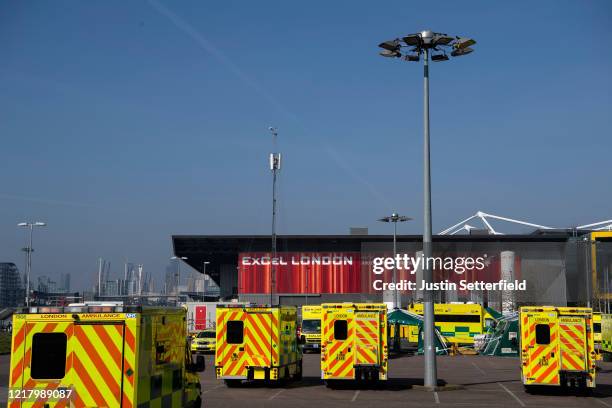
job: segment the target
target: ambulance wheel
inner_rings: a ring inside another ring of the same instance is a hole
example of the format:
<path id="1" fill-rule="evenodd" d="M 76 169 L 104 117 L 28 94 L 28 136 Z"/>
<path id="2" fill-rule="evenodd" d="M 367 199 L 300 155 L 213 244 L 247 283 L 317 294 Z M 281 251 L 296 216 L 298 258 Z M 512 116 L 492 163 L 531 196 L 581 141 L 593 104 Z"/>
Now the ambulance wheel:
<path id="1" fill-rule="evenodd" d="M 588 387 L 586 381 L 586 379 L 582 379 L 578 381 L 578 385 L 579 393 L 584 396 L 589 396 L 592 394 L 593 390 L 593 388 Z"/>
<path id="2" fill-rule="evenodd" d="M 242 380 L 231 379 L 228 379 L 224 380 L 225 383 L 228 388 L 235 388 L 241 385 Z"/>

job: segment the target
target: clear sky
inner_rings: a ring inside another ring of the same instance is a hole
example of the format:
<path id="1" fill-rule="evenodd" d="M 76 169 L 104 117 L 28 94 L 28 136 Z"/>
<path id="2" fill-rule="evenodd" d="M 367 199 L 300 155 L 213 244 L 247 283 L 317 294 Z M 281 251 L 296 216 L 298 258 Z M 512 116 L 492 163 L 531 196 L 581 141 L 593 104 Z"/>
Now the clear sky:
<path id="1" fill-rule="evenodd" d="M 372 233 L 387 233 L 389 225 L 377 225 L 376 219 L 395 210 L 416 218 L 400 232 L 417 233 L 422 229 L 422 65 L 378 57 L 378 42 L 424 29 L 474 37 L 478 42 L 475 53 L 431 67 L 432 157 L 434 230 L 440 230 L 480 210 L 562 228 L 612 218 L 612 122 L 612 3 L 608 1 L 438 1 L 434 2 L 308 1 L 210 1 L 174 2 L 155 1 L 11 1 L 0 4 L 0 157 L 0 261 L 14 261 L 22 269 L 25 231 L 16 227 L 17 221 L 48 221 L 48 228 L 35 231 L 33 273 L 57 277 L 61 271 L 72 273 L 76 289 L 92 286 L 99 255 L 111 261 L 117 277 L 126 258 L 161 276 L 171 254 L 171 234 L 269 234 L 271 178 L 266 159 L 272 145 L 267 126 L 277 125 L 284 164 L 279 184 L 279 232 L 294 234 L 343 234 L 352 226 L 368 226 Z"/>

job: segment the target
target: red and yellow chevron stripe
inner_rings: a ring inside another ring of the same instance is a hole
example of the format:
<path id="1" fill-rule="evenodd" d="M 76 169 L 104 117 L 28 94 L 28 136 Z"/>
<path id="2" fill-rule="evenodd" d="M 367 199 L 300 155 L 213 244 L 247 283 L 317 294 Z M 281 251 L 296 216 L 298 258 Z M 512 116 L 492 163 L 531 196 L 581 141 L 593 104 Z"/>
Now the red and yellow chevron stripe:
<path id="1" fill-rule="evenodd" d="M 131 366 L 130 361 L 135 352 L 134 335 L 132 329 L 127 328 L 123 323 L 103 324 L 95 324 L 64 322 L 27 322 L 20 326 L 13 340 L 13 352 L 10 386 L 27 390 L 40 388 L 51 389 L 62 387 L 73 388 L 71 400 L 50 401 L 46 399 L 39 399 L 35 401 L 22 401 L 21 406 L 43 407 L 47 404 L 54 407 L 63 407 L 69 404 L 74 407 L 119 407 L 123 403 L 124 407 L 132 407 L 134 375 L 127 376 L 128 380 L 124 388 L 124 379 Z M 67 353 L 64 379 L 55 380 L 36 380 L 31 377 L 32 339 L 35 333 L 64 333 L 67 338 Z M 12 401 L 10 407 L 19 407 L 19 401 Z M 124 355 L 124 335 L 126 339 L 126 355 Z"/>
<path id="2" fill-rule="evenodd" d="M 219 378 L 235 377 L 247 378 L 250 370 L 281 368 L 293 363 L 295 371 L 298 354 L 295 330 L 297 315 L 294 307 L 292 312 L 282 308 L 268 308 L 254 307 L 239 308 L 231 307 L 225 308 L 217 307 L 216 347 L 215 362 Z M 243 336 L 242 343 L 238 344 L 229 343 L 227 338 L 228 324 L 233 321 L 239 321 L 243 323 Z M 283 320 L 283 328 L 292 327 L 288 330 L 281 329 L 280 320 L 288 318 L 290 313 L 292 321 Z"/>
<path id="3" fill-rule="evenodd" d="M 578 371 L 584 371 L 586 368 L 586 356 L 584 320 L 580 321 L 571 321 L 561 320 L 559 327 L 561 355 L 561 370 Z"/>

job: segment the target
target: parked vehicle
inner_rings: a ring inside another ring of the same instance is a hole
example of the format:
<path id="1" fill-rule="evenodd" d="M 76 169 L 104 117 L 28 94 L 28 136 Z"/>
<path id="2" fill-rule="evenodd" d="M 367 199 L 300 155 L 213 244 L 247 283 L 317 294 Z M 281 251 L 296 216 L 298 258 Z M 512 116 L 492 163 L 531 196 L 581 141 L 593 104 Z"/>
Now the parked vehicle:
<path id="1" fill-rule="evenodd" d="M 580 388 L 583 392 L 595 387 L 596 371 L 596 356 L 593 332 L 593 314 L 591 308 L 539 306 L 530 307 L 521 307 L 519 312 L 520 338 L 521 378 L 526 388 L 530 391 L 535 386 L 547 385 Z"/>
<path id="2" fill-rule="evenodd" d="M 9 392 L 9 407 L 43 406 L 48 407 L 129 407 L 144 406 L 199 407 L 201 403 L 201 392 L 198 372 L 204 370 L 204 359 L 200 356 L 194 364 L 185 339 L 185 311 L 181 308 L 165 308 L 81 303 L 63 307 L 31 307 L 14 315 Z"/>
<path id="3" fill-rule="evenodd" d="M 322 378 L 330 386 L 334 380 L 362 380 L 375 381 L 387 379 L 388 361 L 387 330 L 387 308 L 386 304 L 330 303 L 322 305 L 322 329 L 321 374 Z"/>
<path id="4" fill-rule="evenodd" d="M 216 375 L 218 379 L 223 379 L 228 386 L 237 386 L 244 380 L 264 381 L 276 381 L 302 378 L 302 354 L 296 333 L 297 323 L 297 308 L 292 306 L 285 306 L 225 305 L 216 307 L 216 341 L 215 363 Z"/>

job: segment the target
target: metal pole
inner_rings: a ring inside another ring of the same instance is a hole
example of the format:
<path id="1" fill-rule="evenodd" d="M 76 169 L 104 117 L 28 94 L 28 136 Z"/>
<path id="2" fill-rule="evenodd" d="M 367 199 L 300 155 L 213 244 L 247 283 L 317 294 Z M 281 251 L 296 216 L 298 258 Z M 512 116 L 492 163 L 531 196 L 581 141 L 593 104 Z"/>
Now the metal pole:
<path id="1" fill-rule="evenodd" d="M 103 258 L 99 257 L 98 262 L 98 297 L 102 296 L 101 295 L 101 283 L 102 265 L 102 259 Z"/>
<path id="2" fill-rule="evenodd" d="M 272 251 L 271 262 L 270 285 L 270 306 L 274 306 L 274 293 L 276 286 L 276 270 L 277 272 L 276 264 L 277 248 L 276 225 L 276 206 L 277 202 L 276 195 L 276 189 L 277 173 L 280 168 L 280 155 L 277 151 L 277 136 L 278 132 L 276 128 L 270 126 L 269 130 L 272 132 L 273 140 L 273 152 L 270 157 L 270 166 L 273 174 L 272 197 L 272 229 L 271 233 L 272 237 Z"/>
<path id="3" fill-rule="evenodd" d="M 429 68 L 428 64 L 429 56 L 429 49 L 425 48 L 424 51 L 424 221 L 423 250 L 425 261 L 423 268 L 423 275 L 426 285 L 432 283 L 432 272 L 429 266 L 428 259 L 432 257 L 432 230 L 431 197 L 430 154 L 430 134 L 429 111 Z M 425 362 L 424 383 L 425 387 L 433 388 L 437 386 L 437 376 L 434 323 L 434 315 L 433 292 L 426 287 L 424 294 L 424 352 Z"/>
<path id="4" fill-rule="evenodd" d="M 277 171 L 274 167 L 273 171 L 272 205 L 272 247 L 271 272 L 270 299 L 270 303 L 271 307 L 274 304 L 273 299 L 276 282 L 276 271 L 275 260 L 277 251 L 276 232 L 276 187 Z"/>
<path id="5" fill-rule="evenodd" d="M 30 285 L 31 263 L 31 257 L 33 241 L 33 223 L 30 223 L 29 228 L 30 228 L 29 241 L 28 249 L 27 254 L 26 279 L 26 307 L 29 307 L 30 303 L 30 295 L 29 297 L 30 289 Z"/>
<path id="6" fill-rule="evenodd" d="M 394 289 L 394 300 L 393 305 L 394 309 L 399 307 L 398 297 L 397 282 L 397 262 L 394 261 L 393 277 Z M 397 237 L 397 220 L 395 220 L 394 223 L 393 247 L 393 255 L 395 261 L 397 254 L 396 235 Z"/>
<path id="7" fill-rule="evenodd" d="M 306 268 L 306 291 L 305 304 L 308 305 L 308 301 L 309 287 L 309 268 Z"/>
<path id="8" fill-rule="evenodd" d="M 589 258 L 591 253 L 590 248 L 592 242 L 588 239 L 584 239 L 583 241 L 585 245 L 584 248 L 585 265 L 586 285 L 586 292 L 587 302 L 586 307 L 591 307 L 591 299 L 590 276 L 591 270 L 589 267 Z"/>

